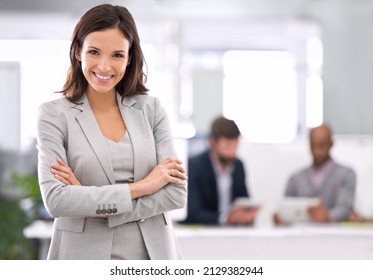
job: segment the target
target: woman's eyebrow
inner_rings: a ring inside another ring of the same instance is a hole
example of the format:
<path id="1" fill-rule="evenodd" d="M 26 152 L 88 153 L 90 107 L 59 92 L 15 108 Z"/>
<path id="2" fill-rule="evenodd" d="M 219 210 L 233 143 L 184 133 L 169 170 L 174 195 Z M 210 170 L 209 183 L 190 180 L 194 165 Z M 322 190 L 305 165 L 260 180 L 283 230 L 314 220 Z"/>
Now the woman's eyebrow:
<path id="1" fill-rule="evenodd" d="M 118 53 L 123 52 L 121 53 L 126 53 L 126 51 L 124 50 L 116 50 L 112 52 L 114 53 Z M 88 48 L 95 49 L 96 50 L 100 50 L 100 48 L 93 46 L 88 46 Z"/>

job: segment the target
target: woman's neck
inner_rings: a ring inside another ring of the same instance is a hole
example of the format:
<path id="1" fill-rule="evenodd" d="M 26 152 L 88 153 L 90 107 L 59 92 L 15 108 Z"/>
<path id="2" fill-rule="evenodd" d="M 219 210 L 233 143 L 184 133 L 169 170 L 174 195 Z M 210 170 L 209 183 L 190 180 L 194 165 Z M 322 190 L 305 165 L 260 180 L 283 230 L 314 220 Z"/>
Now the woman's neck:
<path id="1" fill-rule="evenodd" d="M 93 111 L 104 111 L 109 110 L 114 107 L 117 107 L 117 99 L 116 94 L 115 92 L 105 93 L 100 93 L 89 91 L 88 90 L 87 95 L 90 105 Z"/>

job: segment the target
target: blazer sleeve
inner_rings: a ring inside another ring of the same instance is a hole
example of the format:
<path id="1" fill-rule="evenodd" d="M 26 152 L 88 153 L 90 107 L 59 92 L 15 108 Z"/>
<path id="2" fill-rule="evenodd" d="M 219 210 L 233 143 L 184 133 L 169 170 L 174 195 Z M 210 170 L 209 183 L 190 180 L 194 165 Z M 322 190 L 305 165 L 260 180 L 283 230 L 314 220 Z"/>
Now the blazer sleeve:
<path id="1" fill-rule="evenodd" d="M 117 214 L 132 211 L 132 203 L 128 185 L 126 184 L 95 186 L 66 186 L 61 182 L 55 178 L 51 171 L 51 164 L 56 162 L 57 158 L 59 157 L 69 164 L 66 151 L 67 136 L 69 132 L 68 127 L 68 119 L 63 109 L 61 109 L 61 103 L 57 104 L 50 102 L 41 105 L 38 112 L 37 127 L 38 168 L 38 177 L 43 201 L 46 208 L 52 217 L 78 217 L 97 216 L 96 210 L 106 205 L 108 201 L 113 203 L 117 209 Z"/>
<path id="2" fill-rule="evenodd" d="M 293 197 L 298 196 L 297 186 L 296 179 L 297 175 L 301 173 L 295 173 L 297 174 L 292 174 L 289 178 L 286 185 L 285 192 L 285 197 Z"/>
<path id="3" fill-rule="evenodd" d="M 337 195 L 335 206 L 329 210 L 329 216 L 331 221 L 334 222 L 346 220 L 348 219 L 348 216 L 352 208 L 356 186 L 356 181 L 357 181 L 355 172 L 352 169 L 343 167 L 342 175 L 343 173 L 336 197 Z"/>
<path id="4" fill-rule="evenodd" d="M 217 210 L 212 209 L 211 203 L 215 202 L 217 205 L 217 200 L 215 200 L 216 194 L 213 190 L 214 188 L 210 185 L 209 187 L 209 181 L 214 181 L 214 178 L 209 178 L 210 176 L 214 176 L 213 171 L 214 170 L 210 170 L 210 165 L 208 162 L 204 162 L 204 158 L 201 155 L 195 158 L 191 158 L 188 163 L 188 197 L 187 218 L 185 221 L 185 223 L 219 224 L 219 215 Z M 209 195 L 210 203 L 206 200 L 208 199 L 205 195 L 207 192 Z M 211 189 L 211 192 L 207 191 Z"/>

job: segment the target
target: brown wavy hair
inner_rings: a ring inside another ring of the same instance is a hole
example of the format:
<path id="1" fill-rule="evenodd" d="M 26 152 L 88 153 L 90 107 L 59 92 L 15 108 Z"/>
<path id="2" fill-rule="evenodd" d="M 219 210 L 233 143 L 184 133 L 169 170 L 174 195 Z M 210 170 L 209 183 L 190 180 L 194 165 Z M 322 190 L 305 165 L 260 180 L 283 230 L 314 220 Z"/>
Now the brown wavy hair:
<path id="1" fill-rule="evenodd" d="M 68 71 L 67 77 L 61 93 L 73 103 L 77 103 L 85 93 L 87 89 L 88 83 L 83 74 L 80 62 L 75 56 L 81 48 L 87 35 L 93 32 L 100 31 L 108 29 L 117 28 L 121 31 L 130 44 L 129 51 L 129 63 L 124 76 L 120 82 L 116 85 L 116 90 L 122 97 L 131 96 L 138 94 L 147 94 L 148 90 L 145 85 L 147 77 L 143 70 L 145 62 L 136 25 L 134 20 L 130 12 L 125 7 L 107 4 L 103 4 L 94 7 L 87 11 L 80 19 L 76 26 L 72 35 L 72 40 L 69 53 L 71 65 Z"/>

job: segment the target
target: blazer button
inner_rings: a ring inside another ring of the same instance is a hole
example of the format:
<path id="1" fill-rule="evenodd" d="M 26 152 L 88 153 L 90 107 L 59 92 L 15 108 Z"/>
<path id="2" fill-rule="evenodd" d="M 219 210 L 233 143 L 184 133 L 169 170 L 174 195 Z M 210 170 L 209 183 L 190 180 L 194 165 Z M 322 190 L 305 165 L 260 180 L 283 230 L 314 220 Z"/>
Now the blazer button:
<path id="1" fill-rule="evenodd" d="M 146 219 L 141 219 L 137 222 L 141 223 L 145 222 Z"/>

